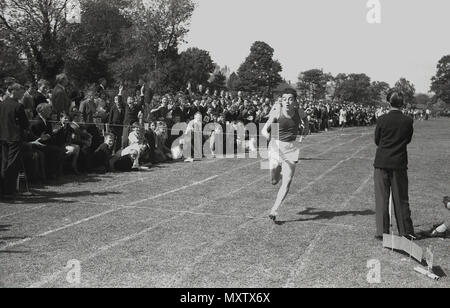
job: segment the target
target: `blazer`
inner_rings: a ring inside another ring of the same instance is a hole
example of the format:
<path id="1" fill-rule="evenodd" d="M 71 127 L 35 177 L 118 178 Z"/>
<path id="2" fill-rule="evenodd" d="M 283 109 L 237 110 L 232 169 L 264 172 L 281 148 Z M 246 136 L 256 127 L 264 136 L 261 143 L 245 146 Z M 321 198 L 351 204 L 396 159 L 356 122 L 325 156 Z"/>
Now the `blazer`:
<path id="1" fill-rule="evenodd" d="M 52 137 L 53 135 L 53 128 L 51 124 L 49 121 L 45 122 L 39 117 L 32 121 L 31 130 L 32 134 L 35 139 L 40 138 L 43 134 L 47 134 Z M 46 142 L 41 141 L 41 143 L 46 144 L 52 144 L 52 140 L 50 140 Z"/>
<path id="2" fill-rule="evenodd" d="M 13 142 L 19 142 L 23 141 L 24 134 L 24 130 L 27 130 L 29 127 L 29 122 L 25 112 L 24 106 L 12 98 L 8 97 L 4 101 L 0 103 L 0 141 Z"/>
<path id="3" fill-rule="evenodd" d="M 394 110 L 389 113 L 380 117 L 377 122 L 377 125 L 375 133 L 375 142 L 378 147 L 375 160 L 374 167 L 382 169 L 393 169 L 398 170 L 407 169 L 408 165 L 408 160 L 407 145 L 411 142 L 414 132 L 413 123 L 413 119 L 405 115 L 400 111 Z"/>

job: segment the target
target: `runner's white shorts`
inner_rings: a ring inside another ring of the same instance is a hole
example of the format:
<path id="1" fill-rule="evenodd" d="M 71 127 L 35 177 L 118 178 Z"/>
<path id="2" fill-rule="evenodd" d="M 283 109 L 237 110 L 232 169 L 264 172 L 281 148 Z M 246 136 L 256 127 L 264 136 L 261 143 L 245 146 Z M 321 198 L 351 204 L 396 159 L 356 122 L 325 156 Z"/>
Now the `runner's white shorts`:
<path id="1" fill-rule="evenodd" d="M 281 165 L 285 162 L 292 164 L 298 163 L 300 155 L 300 150 L 298 142 L 285 142 L 277 140 L 272 140 L 269 145 L 268 157 L 271 169 Z"/>

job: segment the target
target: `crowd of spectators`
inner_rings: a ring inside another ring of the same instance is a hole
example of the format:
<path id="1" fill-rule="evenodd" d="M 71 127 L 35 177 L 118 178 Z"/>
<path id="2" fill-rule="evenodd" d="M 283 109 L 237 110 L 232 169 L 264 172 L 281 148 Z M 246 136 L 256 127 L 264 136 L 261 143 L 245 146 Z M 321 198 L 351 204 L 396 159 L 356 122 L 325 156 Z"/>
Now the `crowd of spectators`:
<path id="1" fill-rule="evenodd" d="M 56 84 L 52 88 L 47 80 L 40 80 L 36 86 L 29 84 L 25 88 L 12 81 L 0 94 L 0 121 L 4 122 L 0 133 L 2 172 L 2 181 L 11 186 L 20 171 L 25 171 L 30 181 L 44 182 L 54 180 L 66 173 L 121 172 L 150 168 L 155 164 L 176 160 L 195 161 L 191 155 L 183 155 L 183 142 L 175 143 L 183 133 L 188 135 L 211 124 L 218 128 L 211 131 L 210 147 L 213 157 L 217 154 L 214 145 L 215 138 L 224 137 L 227 125 L 265 124 L 277 97 L 271 98 L 249 93 L 212 90 L 201 85 L 194 89 L 190 84 L 180 92 L 163 95 L 155 95 L 151 87 L 142 80 L 136 83 L 125 82 L 109 88 L 105 78 L 82 92 L 70 85 L 67 77 L 63 74 L 56 77 Z M 369 126 L 375 124 L 378 116 L 386 111 L 354 103 L 349 104 L 325 101 L 300 103 L 307 113 L 311 133 L 352 126 Z M 186 132 L 172 134 L 172 128 L 179 123 L 189 123 Z M 2 183 L 3 195 L 14 195 L 14 189 Z M 14 142 L 13 159 L 9 152 L 10 142 Z M 250 143 L 249 150 L 254 151 L 257 145 Z M 7 134 L 11 127 L 15 130 L 13 136 Z M 11 109 L 1 109 L 9 104 Z M 20 152 L 17 148 L 20 142 Z"/>

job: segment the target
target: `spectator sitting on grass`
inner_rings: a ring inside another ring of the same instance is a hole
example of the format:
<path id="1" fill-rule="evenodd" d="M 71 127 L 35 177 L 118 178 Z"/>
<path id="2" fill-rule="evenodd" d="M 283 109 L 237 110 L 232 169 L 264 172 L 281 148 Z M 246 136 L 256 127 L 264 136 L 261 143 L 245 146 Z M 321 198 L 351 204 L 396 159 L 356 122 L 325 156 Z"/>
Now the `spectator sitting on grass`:
<path id="1" fill-rule="evenodd" d="M 110 166 L 110 171 L 128 172 L 132 171 L 134 165 L 136 160 L 138 157 L 138 151 L 134 149 L 127 148 L 126 150 L 120 151 L 113 156 L 109 162 Z"/>
<path id="2" fill-rule="evenodd" d="M 159 122 L 158 121 L 157 126 L 155 133 L 156 137 L 156 146 L 154 155 L 155 155 L 158 162 L 162 163 L 172 159 L 172 153 L 171 149 L 168 148 L 166 143 L 168 139 L 167 132 L 167 127 L 164 122 Z"/>
<path id="3" fill-rule="evenodd" d="M 433 228 L 430 232 L 429 236 L 432 237 L 438 237 L 445 238 L 450 228 L 450 216 L 448 212 L 449 209 L 450 211 L 450 197 L 446 197 L 445 196 L 443 201 L 445 210 L 444 217 L 447 217 L 444 223 L 441 224 L 434 227 Z"/>
<path id="4" fill-rule="evenodd" d="M 122 150 L 121 155 L 122 156 L 133 154 L 133 160 L 132 170 L 138 170 L 140 167 L 139 161 L 142 153 L 148 149 L 148 145 L 145 141 L 144 135 L 141 133 L 141 129 L 138 123 L 134 123 L 131 128 L 132 130 L 129 135 L 128 140 L 129 146 Z M 135 151 L 137 155 L 134 155 Z"/>
<path id="5" fill-rule="evenodd" d="M 106 134 L 104 138 L 104 143 L 99 146 L 93 154 L 93 158 L 92 165 L 95 171 L 106 172 L 110 170 L 110 165 L 109 163 L 113 155 L 113 151 L 115 139 L 115 136 L 112 134 Z"/>

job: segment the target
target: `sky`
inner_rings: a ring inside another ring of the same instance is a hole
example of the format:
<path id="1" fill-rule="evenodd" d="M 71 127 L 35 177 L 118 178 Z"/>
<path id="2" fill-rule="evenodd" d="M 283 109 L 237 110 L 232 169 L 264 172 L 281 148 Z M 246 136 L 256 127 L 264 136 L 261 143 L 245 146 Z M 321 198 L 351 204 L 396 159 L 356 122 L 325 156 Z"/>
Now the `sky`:
<path id="1" fill-rule="evenodd" d="M 209 51 L 214 62 L 221 66 L 227 66 L 235 72 L 248 55 L 254 41 L 264 41 L 275 49 L 274 58 L 280 61 L 283 67 L 282 77 L 296 84 L 300 72 L 315 68 L 319 68 L 334 75 L 340 73 L 365 73 L 375 81 L 387 81 L 392 87 L 402 76 L 415 84 L 417 92 L 426 93 L 430 90 L 431 77 L 436 74 L 436 66 L 441 57 L 450 53 L 450 0 L 379 0 L 381 7 L 381 24 L 368 24 L 367 15 L 370 10 L 367 6 L 368 0 L 194 0 L 197 4 L 190 26 L 190 31 L 182 48 L 197 47 Z"/>

